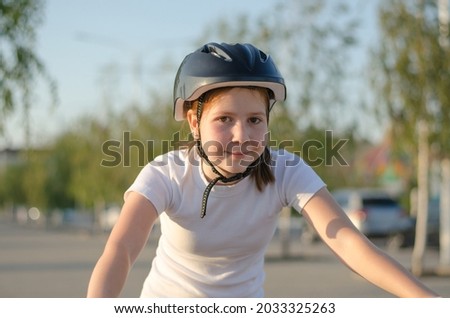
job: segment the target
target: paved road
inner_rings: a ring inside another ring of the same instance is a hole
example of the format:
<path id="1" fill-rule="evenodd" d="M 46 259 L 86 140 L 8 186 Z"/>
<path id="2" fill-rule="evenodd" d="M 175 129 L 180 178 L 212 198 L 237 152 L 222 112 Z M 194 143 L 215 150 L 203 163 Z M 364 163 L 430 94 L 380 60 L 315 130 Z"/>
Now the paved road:
<path id="1" fill-rule="evenodd" d="M 9 298 L 62 297 L 67 298 L 84 297 L 91 271 L 104 246 L 107 236 L 103 234 L 92 235 L 88 233 L 56 230 L 47 231 L 30 226 L 20 226 L 7 222 L 0 222 L 0 298 Z M 267 252 L 266 273 L 266 297 L 391 297 L 390 295 L 366 282 L 345 267 L 320 243 L 306 246 L 297 243 L 290 250 L 290 258 L 281 257 L 280 242 L 275 239 Z M 137 297 L 155 251 L 155 244 L 149 243 L 133 268 L 123 292 L 123 297 Z M 440 277 L 432 275 L 421 278 L 425 283 L 446 297 L 450 297 L 450 277 Z M 390 254 L 409 268 L 411 249 L 401 249 Z M 438 254 L 437 250 L 429 250 L 424 264 L 432 268 L 437 264 Z M 155 242 L 155 237 L 151 237 L 150 242 Z"/>

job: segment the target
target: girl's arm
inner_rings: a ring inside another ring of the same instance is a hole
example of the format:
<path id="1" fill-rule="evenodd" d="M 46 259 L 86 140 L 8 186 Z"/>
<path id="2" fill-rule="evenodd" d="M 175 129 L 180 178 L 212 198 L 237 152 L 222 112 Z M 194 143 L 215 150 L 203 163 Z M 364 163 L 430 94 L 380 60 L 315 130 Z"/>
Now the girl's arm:
<path id="1" fill-rule="evenodd" d="M 303 213 L 306 218 L 317 231 L 321 238 L 342 261 L 352 270 L 366 279 L 370 282 L 390 293 L 399 297 L 438 297 L 437 294 L 425 286 L 405 268 L 394 259 L 378 248 L 365 237 L 352 223 L 345 213 L 330 194 L 326 188 L 322 188 L 318 193 L 314 195 L 306 205 Z"/>
<path id="2" fill-rule="evenodd" d="M 94 269 L 89 283 L 87 297 L 118 297 L 120 294 L 126 281 L 129 271 L 146 243 L 154 223 L 158 216 L 156 210 L 151 202 L 141 195 L 135 192 L 130 192 L 123 206 L 118 220 L 109 237 L 104 250 Z"/>

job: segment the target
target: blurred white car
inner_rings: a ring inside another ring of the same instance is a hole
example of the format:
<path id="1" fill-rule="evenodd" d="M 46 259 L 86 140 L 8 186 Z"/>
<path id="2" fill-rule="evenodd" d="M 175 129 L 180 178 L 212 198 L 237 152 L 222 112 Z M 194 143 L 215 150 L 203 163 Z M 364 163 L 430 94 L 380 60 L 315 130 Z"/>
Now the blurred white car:
<path id="1" fill-rule="evenodd" d="M 400 234 L 410 234 L 414 227 L 414 220 L 406 214 L 404 210 L 400 205 L 398 201 L 393 198 L 385 190 L 371 189 L 341 189 L 332 193 L 337 202 L 343 209 L 358 229 L 368 237 L 391 237 Z"/>

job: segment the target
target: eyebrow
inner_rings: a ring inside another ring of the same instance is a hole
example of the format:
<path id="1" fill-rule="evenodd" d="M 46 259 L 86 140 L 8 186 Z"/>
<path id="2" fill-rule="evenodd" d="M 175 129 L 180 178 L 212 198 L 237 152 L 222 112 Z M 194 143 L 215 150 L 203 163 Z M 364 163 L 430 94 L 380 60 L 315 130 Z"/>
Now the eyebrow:
<path id="1" fill-rule="evenodd" d="M 219 110 L 211 113 L 216 116 L 218 115 L 225 116 L 234 116 L 237 114 L 234 112 L 225 111 L 221 110 Z M 258 112 L 245 113 L 244 115 L 247 116 L 266 116 L 266 112 L 262 111 Z"/>

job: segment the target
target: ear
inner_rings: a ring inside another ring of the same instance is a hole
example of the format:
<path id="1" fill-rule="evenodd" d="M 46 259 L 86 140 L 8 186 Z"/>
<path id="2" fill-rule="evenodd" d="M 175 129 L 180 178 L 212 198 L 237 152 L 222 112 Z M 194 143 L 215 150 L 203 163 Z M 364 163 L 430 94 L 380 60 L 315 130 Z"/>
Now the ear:
<path id="1" fill-rule="evenodd" d="M 199 130 L 197 118 L 197 115 L 195 111 L 191 109 L 190 108 L 187 112 L 186 117 L 190 127 L 190 129 L 194 137 L 194 139 L 198 139 L 199 137 Z"/>

